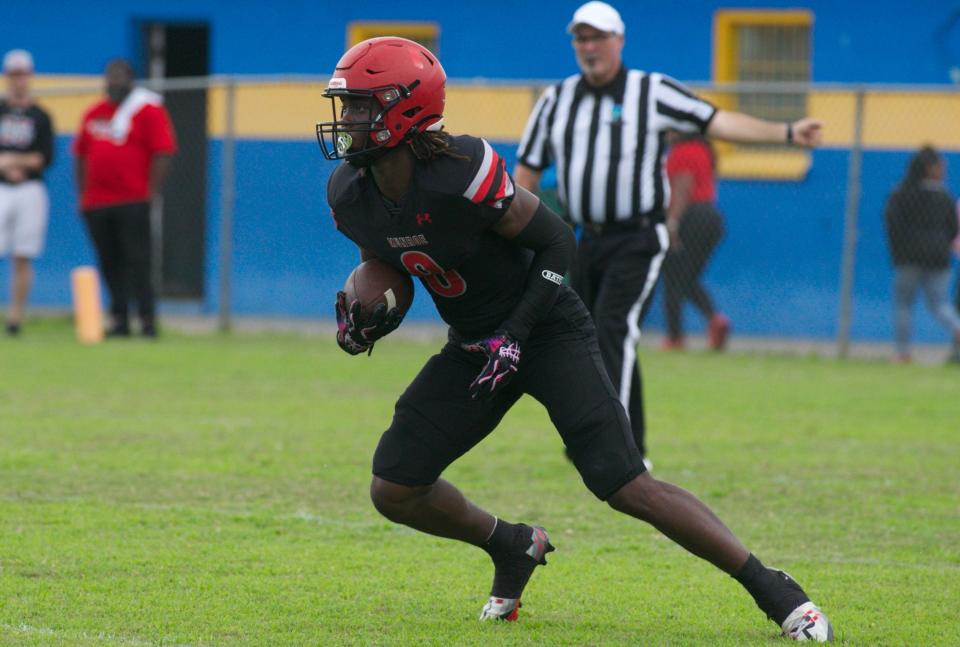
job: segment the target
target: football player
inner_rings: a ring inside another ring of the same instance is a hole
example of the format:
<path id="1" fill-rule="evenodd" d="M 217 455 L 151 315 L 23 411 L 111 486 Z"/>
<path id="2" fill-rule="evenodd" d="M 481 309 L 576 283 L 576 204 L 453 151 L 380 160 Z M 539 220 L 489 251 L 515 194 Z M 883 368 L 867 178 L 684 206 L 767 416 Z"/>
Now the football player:
<path id="1" fill-rule="evenodd" d="M 763 566 L 704 504 L 682 488 L 651 478 L 635 445 L 628 419 L 605 371 L 591 317 L 576 294 L 561 282 L 574 256 L 575 242 L 572 231 L 533 194 L 515 186 L 499 154 L 482 138 L 449 135 L 442 130 L 446 76 L 437 58 L 422 46 L 400 37 L 367 39 L 348 50 L 339 61 L 324 95 L 333 102 L 333 119 L 316 127 L 325 158 L 343 161 L 329 178 L 328 199 L 337 228 L 357 245 L 362 259 L 377 258 L 420 279 L 449 328 L 449 341 L 426 364 L 397 402 L 393 421 L 374 452 L 371 497 L 375 508 L 389 519 L 427 533 L 472 544 L 488 552 L 494 564 L 493 588 L 479 618 L 515 620 L 526 581 L 554 547 L 543 527 L 509 522 L 478 507 L 441 476 L 445 468 L 487 436 L 522 395 L 529 394 L 545 406 L 587 488 L 612 508 L 649 523 L 677 543 L 739 580 L 767 615 L 793 638 L 827 640 L 833 635 L 830 624 L 795 581 L 781 571 Z M 343 292 L 336 299 L 338 345 L 351 354 L 362 353 L 400 324 L 401 314 L 381 309 L 363 321 L 358 303 L 347 303 Z"/>

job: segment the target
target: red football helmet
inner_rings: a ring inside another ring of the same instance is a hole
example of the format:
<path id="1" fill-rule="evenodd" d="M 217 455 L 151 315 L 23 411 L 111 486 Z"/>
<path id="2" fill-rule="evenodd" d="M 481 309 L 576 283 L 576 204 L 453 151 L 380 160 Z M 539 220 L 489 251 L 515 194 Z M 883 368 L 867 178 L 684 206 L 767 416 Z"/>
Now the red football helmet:
<path id="1" fill-rule="evenodd" d="M 325 157 L 332 160 L 343 159 L 356 166 L 367 166 L 387 150 L 400 144 L 417 132 L 441 130 L 445 98 L 445 73 L 438 59 L 426 48 L 415 42 L 400 37 L 379 37 L 366 40 L 350 48 L 340 59 L 323 95 L 332 101 L 334 121 L 317 123 L 317 136 Z"/>

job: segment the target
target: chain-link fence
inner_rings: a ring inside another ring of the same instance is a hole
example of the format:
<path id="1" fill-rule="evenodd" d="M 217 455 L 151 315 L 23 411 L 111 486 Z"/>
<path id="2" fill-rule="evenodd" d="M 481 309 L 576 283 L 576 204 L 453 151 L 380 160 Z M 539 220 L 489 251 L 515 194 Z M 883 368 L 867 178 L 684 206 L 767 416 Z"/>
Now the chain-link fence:
<path id="1" fill-rule="evenodd" d="M 958 132 L 946 126 L 960 116 L 960 94 L 950 87 L 940 88 L 772 84 L 700 88 L 722 108 L 740 109 L 749 104 L 749 113 L 774 119 L 793 119 L 805 113 L 825 121 L 824 146 L 814 153 L 781 147 L 744 147 L 718 143 L 719 203 L 731 223 L 744 215 L 765 211 L 754 236 L 743 232 L 751 247 L 740 249 L 741 263 L 754 262 L 754 277 L 765 290 L 748 292 L 746 330 L 770 306 L 766 292 L 772 292 L 787 317 L 796 317 L 808 330 L 819 327 L 810 315 L 820 314 L 819 328 L 830 323 L 840 357 L 847 355 L 852 340 L 892 339 L 891 329 L 899 330 L 898 355 L 909 356 L 904 343 L 908 307 L 898 301 L 899 263 L 893 250 L 887 215 L 889 198 L 902 188 L 910 160 L 923 145 L 937 147 L 945 169 L 960 147 Z M 949 178 L 943 175 L 928 182 L 937 195 L 939 231 L 923 235 L 939 239 L 920 254 L 940 269 L 937 292 L 942 296 L 954 264 L 948 250 L 956 233 L 957 207 L 949 192 Z M 928 342 L 945 338 L 957 340 L 957 327 L 941 297 L 926 296 L 936 318 L 918 318 L 917 337 Z M 927 228 L 918 199 L 902 200 L 911 239 Z M 730 247 L 740 247 L 728 238 Z"/>
<path id="2" fill-rule="evenodd" d="M 911 158 L 899 183 L 890 195 L 884 207 L 884 222 L 887 243 L 894 268 L 893 300 L 894 306 L 894 336 L 897 361 L 910 361 L 910 347 L 914 304 L 921 292 L 928 310 L 954 339 L 954 359 L 960 357 L 960 316 L 956 310 L 960 305 L 960 283 L 957 289 L 955 306 L 949 296 L 951 276 L 951 252 L 959 249 L 957 204 L 944 185 L 946 166 L 942 155 L 932 144 L 919 149 Z"/>
<path id="3" fill-rule="evenodd" d="M 722 108 L 747 110 L 775 119 L 805 113 L 825 121 L 824 146 L 812 152 L 784 147 L 747 147 L 715 142 L 716 214 L 691 214 L 679 236 L 694 262 L 667 269 L 659 300 L 671 293 L 671 303 L 657 303 L 644 326 L 664 330 L 674 324 L 664 309 L 677 311 L 676 298 L 688 304 L 682 330 L 697 334 L 710 328 L 691 303 L 698 284 L 708 290 L 714 309 L 732 321 L 734 335 L 836 339 L 838 354 L 845 355 L 852 340 L 893 340 L 896 253 L 891 257 L 886 214 L 888 198 L 905 179 L 910 160 L 924 144 L 935 146 L 948 169 L 960 169 L 960 94 L 951 88 L 763 84 L 714 86 L 693 84 L 695 90 Z M 157 218 L 158 283 L 167 300 L 182 300 L 203 312 L 218 313 L 221 327 L 228 329 L 233 313 L 329 317 L 330 296 L 357 261 L 356 251 L 332 226 L 324 192 L 332 165 L 322 159 L 314 138 L 315 122 L 330 119 L 330 108 L 321 97 L 324 78 L 211 77 L 157 81 L 149 84 L 164 94 L 177 130 L 180 148 Z M 543 82 L 449 82 L 446 116 L 447 130 L 487 137 L 511 166 L 526 119 Z M 53 113 L 58 127 L 58 162 L 48 173 L 54 214 L 72 212 L 76 201 L 68 148 L 83 111 L 101 95 L 100 82 L 92 77 L 79 85 L 47 84 L 37 89 L 38 101 Z M 46 255 L 38 266 L 37 301 L 68 304 L 64 277 L 73 266 L 93 257 L 77 218 L 53 218 Z M 922 197 L 903 197 L 904 237 L 927 236 Z M 945 335 L 938 320 L 924 315 L 915 321 L 913 338 L 941 342 Z M 941 246 L 923 253 L 949 272 L 953 260 L 945 254 L 951 229 L 944 223 Z M 422 296 L 411 313 L 412 318 L 435 317 Z"/>

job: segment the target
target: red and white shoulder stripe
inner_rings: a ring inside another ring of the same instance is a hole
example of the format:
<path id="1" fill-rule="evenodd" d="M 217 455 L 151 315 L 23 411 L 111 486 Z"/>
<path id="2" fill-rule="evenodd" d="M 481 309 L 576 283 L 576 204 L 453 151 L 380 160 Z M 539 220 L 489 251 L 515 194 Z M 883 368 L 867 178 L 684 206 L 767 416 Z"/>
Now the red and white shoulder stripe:
<path id="1" fill-rule="evenodd" d="M 484 149 L 483 159 L 476 174 L 462 195 L 476 204 L 482 204 L 496 208 L 502 208 L 504 201 L 512 198 L 515 192 L 514 184 L 506 170 L 504 161 L 494 150 L 486 140 L 481 139 Z"/>

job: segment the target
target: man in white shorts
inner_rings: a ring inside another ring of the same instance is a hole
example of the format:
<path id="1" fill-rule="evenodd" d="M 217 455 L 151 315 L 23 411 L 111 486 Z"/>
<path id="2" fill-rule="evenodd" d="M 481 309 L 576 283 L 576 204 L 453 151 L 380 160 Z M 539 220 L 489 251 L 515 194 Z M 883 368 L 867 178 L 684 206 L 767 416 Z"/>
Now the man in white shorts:
<path id="1" fill-rule="evenodd" d="M 7 52 L 3 59 L 3 71 L 7 85 L 6 100 L 0 100 L 0 256 L 12 255 L 13 264 L 10 308 L 7 315 L 6 332 L 13 336 L 19 334 L 25 305 L 33 280 L 32 261 L 42 252 L 45 240 L 49 208 L 48 194 L 43 179 L 43 173 L 53 160 L 53 130 L 50 116 L 33 102 L 30 87 L 33 71 L 33 59 L 28 51 L 18 49 Z"/>

